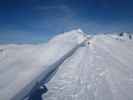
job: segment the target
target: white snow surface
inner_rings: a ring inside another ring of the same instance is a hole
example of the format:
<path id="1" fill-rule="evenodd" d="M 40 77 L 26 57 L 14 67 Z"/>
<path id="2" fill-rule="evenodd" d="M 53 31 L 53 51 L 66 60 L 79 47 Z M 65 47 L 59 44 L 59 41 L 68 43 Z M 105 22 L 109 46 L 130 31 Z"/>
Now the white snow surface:
<path id="1" fill-rule="evenodd" d="M 0 100 L 9 100 L 13 99 L 15 95 L 19 93 L 21 91 L 29 84 L 31 83 L 31 85 L 35 84 L 34 80 L 39 80 L 38 77 L 41 73 L 47 70 L 50 70 L 49 66 L 50 66 L 53 64 L 66 54 L 72 49 L 76 46 L 83 42 L 84 38 L 83 33 L 79 30 L 75 30 L 62 34 L 59 35 L 50 40 L 47 44 L 29 45 L 20 45 L 14 44 L 4 45 L 0 45 L 0 88 Z M 16 100 L 18 100 L 19 99 L 15 97 Z M 33 86 L 29 87 L 31 88 Z M 24 91 L 27 92 L 27 91 L 28 90 Z"/>
<path id="2" fill-rule="evenodd" d="M 112 35 L 96 35 L 90 40 L 90 44 L 88 46 L 87 42 L 84 47 L 80 47 L 75 53 L 60 66 L 59 69 L 55 75 L 52 79 L 47 85 L 49 90 L 46 94 L 43 95 L 44 100 L 133 100 L 133 67 L 133 41 L 122 41 L 111 37 L 116 37 Z"/>
<path id="3" fill-rule="evenodd" d="M 37 80 L 38 76 L 41 73 L 45 71 L 50 70 L 49 66 L 53 64 L 59 60 L 64 55 L 71 51 L 74 47 L 79 46 L 72 56 L 66 59 L 59 67 L 56 73 L 50 81 L 46 84 L 48 88 L 48 92 L 43 95 L 44 100 L 133 100 L 133 66 L 132 68 L 133 62 L 133 40 L 128 41 L 125 37 L 124 42 L 115 35 L 101 35 L 103 34 L 93 36 L 93 37 L 88 39 L 89 45 L 86 41 L 86 35 L 79 29 L 58 35 L 45 44 L 31 45 L 0 45 L 0 100 L 10 100 L 25 87 L 29 84 L 33 85 L 34 81 L 32 80 Z M 79 45 L 84 41 L 84 45 Z"/>

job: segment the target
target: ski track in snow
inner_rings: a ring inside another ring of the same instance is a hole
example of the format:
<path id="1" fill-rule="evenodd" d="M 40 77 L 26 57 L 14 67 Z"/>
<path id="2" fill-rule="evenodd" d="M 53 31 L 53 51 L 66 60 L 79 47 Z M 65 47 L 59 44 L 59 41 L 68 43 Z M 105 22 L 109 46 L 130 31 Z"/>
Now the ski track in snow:
<path id="1" fill-rule="evenodd" d="M 92 44 L 89 45 L 91 46 L 87 45 L 87 43 L 85 47 L 81 47 L 78 51 L 63 64 L 62 64 L 57 72 L 57 73 L 53 78 L 48 84 L 49 91 L 42 97 L 47 100 L 133 100 L 132 91 L 133 93 L 133 76 L 132 71 L 133 73 L 132 66 L 133 62 L 132 61 L 132 51 L 128 50 L 127 46 L 124 46 L 122 42 L 115 40 L 111 40 L 110 38 L 106 37 L 100 38 L 102 37 L 97 37 L 93 39 L 92 40 Z"/>

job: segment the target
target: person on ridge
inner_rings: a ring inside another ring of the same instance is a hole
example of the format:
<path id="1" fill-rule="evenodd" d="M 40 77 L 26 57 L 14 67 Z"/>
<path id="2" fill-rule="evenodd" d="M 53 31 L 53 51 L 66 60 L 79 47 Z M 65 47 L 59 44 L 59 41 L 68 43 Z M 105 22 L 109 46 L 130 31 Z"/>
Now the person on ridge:
<path id="1" fill-rule="evenodd" d="M 42 95 L 48 91 L 47 87 L 44 85 L 43 85 L 38 88 L 29 96 L 28 100 L 43 100 L 42 97 Z"/>

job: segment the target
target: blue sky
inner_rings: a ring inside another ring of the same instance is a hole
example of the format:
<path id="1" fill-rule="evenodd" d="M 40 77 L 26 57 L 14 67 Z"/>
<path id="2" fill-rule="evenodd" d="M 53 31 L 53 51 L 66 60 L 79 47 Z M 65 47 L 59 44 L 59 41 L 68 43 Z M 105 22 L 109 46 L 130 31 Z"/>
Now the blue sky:
<path id="1" fill-rule="evenodd" d="M 0 0 L 0 43 L 32 43 L 45 42 L 50 38 L 59 33 L 71 30 L 73 29 L 80 28 L 84 31 L 90 33 L 112 32 L 117 32 L 126 31 L 133 32 L 133 27 L 132 29 L 133 23 L 133 0 Z"/>

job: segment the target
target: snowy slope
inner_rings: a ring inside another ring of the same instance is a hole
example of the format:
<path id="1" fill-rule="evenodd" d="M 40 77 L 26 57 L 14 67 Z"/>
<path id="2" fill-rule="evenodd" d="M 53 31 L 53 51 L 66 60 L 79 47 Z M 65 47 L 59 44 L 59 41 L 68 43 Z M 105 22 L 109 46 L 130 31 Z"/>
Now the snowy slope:
<path id="1" fill-rule="evenodd" d="M 44 100 L 133 100 L 133 67 L 132 68 L 133 62 L 133 41 L 121 41 L 115 38 L 111 38 L 115 36 L 105 35 L 97 35 L 90 40 L 91 44 L 89 46 L 87 43 L 85 47 L 80 47 L 73 55 L 73 56 L 66 60 L 60 67 L 56 74 L 48 84 L 47 83 L 49 90 L 46 94 L 43 95 Z"/>
<path id="2" fill-rule="evenodd" d="M 84 40 L 83 32 L 82 31 L 78 29 L 79 30 L 74 30 L 57 36 L 50 40 L 47 44 L 29 45 L 17 45 L 13 44 L 7 45 L 0 45 L 0 81 L 1 79 L 0 86 L 0 100 L 11 100 L 11 99 L 15 100 L 19 100 L 23 98 L 32 88 L 38 82 L 44 77 L 45 77 L 46 73 L 54 68 L 55 64 L 61 60 L 66 56 L 63 55 L 66 55 L 75 48 L 79 46 Z M 42 75 L 41 77 L 39 76 Z"/>
<path id="3" fill-rule="evenodd" d="M 0 45 L 0 80 L 2 80 L 0 83 L 0 100 L 19 100 L 27 94 L 35 86 L 36 82 L 40 82 L 47 74 L 49 72 L 57 67 L 59 67 L 57 71 L 50 81 L 46 84 L 48 88 L 48 92 L 43 95 L 44 100 L 133 100 L 133 66 L 132 68 L 133 62 L 133 40 L 129 40 L 129 38 L 125 36 L 121 37 L 115 34 L 100 35 L 96 35 L 92 37 L 86 35 L 79 29 L 58 35 L 51 39 L 48 43 L 44 44 L 32 45 L 17 45 L 13 44 L 7 45 Z"/>

